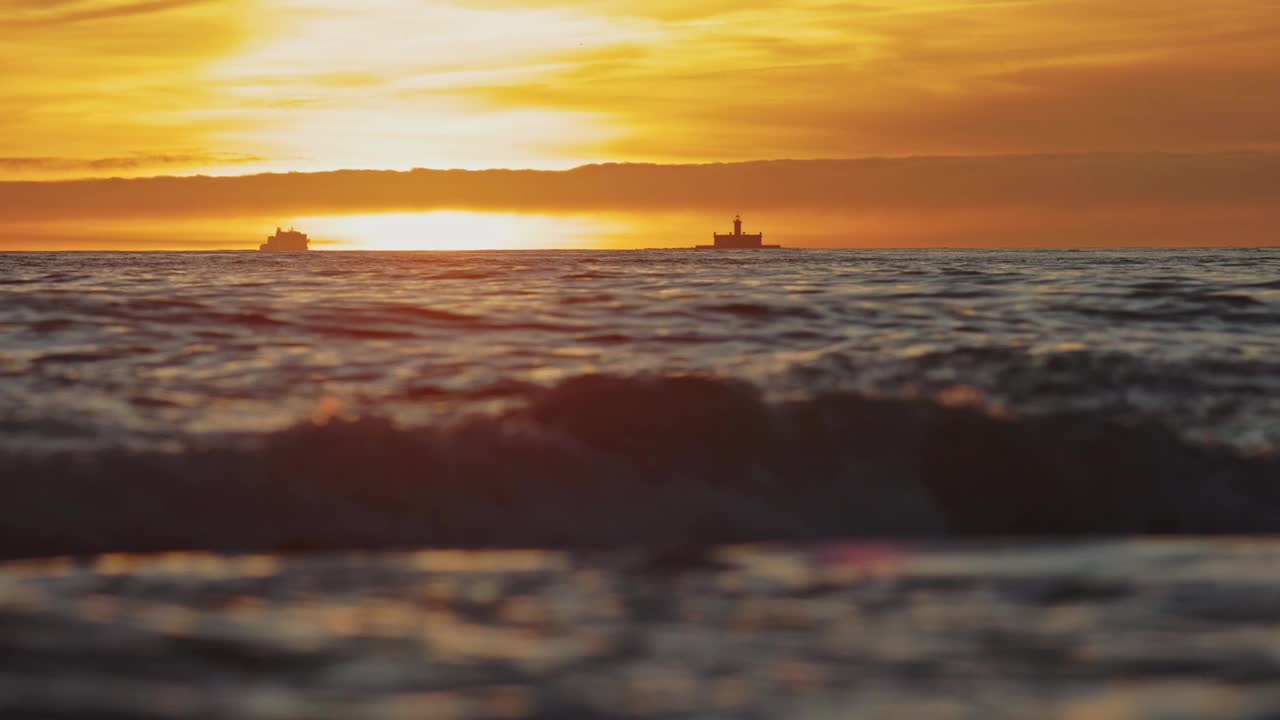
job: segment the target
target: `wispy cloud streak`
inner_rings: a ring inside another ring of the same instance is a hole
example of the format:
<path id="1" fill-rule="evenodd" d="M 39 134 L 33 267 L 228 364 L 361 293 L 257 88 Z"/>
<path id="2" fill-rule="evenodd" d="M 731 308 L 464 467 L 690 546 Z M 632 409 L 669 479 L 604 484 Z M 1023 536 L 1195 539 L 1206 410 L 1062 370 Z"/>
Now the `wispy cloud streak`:
<path id="1" fill-rule="evenodd" d="M 0 170 L 54 170 L 58 171 L 75 170 L 128 170 L 169 166 L 193 166 L 245 164 L 263 161 L 260 156 L 226 153 L 195 153 L 191 154 L 167 154 L 93 158 L 25 157 L 0 157 Z"/>
<path id="2" fill-rule="evenodd" d="M 0 27 L 7 25 L 15 28 L 41 26 L 54 26 L 75 23 L 143 15 L 206 4 L 213 0 L 147 0 L 139 2 L 98 2 L 91 0 L 56 0 L 47 2 L 18 2 L 16 8 L 26 11 L 18 14 L 8 13 L 0 17 Z"/>

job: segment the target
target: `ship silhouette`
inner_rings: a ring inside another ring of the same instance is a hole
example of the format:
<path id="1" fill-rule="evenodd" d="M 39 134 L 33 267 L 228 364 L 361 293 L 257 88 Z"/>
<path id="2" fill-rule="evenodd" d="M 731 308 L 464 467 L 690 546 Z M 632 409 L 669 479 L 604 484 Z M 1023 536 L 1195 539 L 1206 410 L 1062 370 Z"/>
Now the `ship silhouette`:
<path id="1" fill-rule="evenodd" d="M 742 221 L 739 215 L 735 215 L 733 223 L 735 231 L 731 234 L 725 234 L 713 233 L 713 245 L 696 245 L 695 249 L 703 250 L 708 249 L 780 249 L 781 245 L 763 245 L 763 233 L 747 234 L 742 233 Z"/>
<path id="2" fill-rule="evenodd" d="M 292 228 L 284 232 L 278 226 L 274 235 L 268 237 L 266 242 L 259 246 L 259 251 L 284 251 L 291 252 L 308 250 L 309 239 L 307 235 Z"/>

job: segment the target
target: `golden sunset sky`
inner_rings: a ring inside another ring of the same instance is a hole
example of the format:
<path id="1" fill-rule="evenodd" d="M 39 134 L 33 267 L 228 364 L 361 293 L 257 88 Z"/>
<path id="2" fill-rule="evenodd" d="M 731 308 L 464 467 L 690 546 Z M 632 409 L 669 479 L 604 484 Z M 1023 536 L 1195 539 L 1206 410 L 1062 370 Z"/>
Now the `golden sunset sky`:
<path id="1" fill-rule="evenodd" d="M 592 162 L 697 163 L 762 159 L 1108 153 L 1280 152 L 1280 2 L 1273 0 L 901 0 L 758 2 L 750 0 L 586 0 L 579 2 L 492 0 L 0 0 L 0 181 L 361 169 L 458 168 L 568 168 Z"/>
<path id="2" fill-rule="evenodd" d="M 714 0 L 551 2 L 379 0 L 3 0 L 0 27 L 0 156 L 9 178 L 354 168 L 567 167 L 593 161 L 695 161 L 884 155 L 1133 150 L 1196 151 L 1280 147 L 1280 4 L 1271 0 L 1056 0 L 805 2 L 772 3 Z"/>

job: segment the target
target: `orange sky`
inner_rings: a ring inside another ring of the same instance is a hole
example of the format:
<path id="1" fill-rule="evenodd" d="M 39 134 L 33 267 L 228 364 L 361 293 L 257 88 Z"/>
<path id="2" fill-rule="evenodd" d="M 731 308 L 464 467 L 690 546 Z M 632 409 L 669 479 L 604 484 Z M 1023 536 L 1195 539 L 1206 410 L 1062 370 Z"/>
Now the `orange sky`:
<path id="1" fill-rule="evenodd" d="M 750 0 L 459 0 L 0 0 L 0 181 L 92 177 L 247 173 L 292 170 L 522 167 L 560 169 L 595 161 L 704 162 L 780 158 L 1051 153 L 1280 151 L 1280 2 L 1273 0 L 900 0 L 757 2 Z"/>
<path id="2" fill-rule="evenodd" d="M 265 0 L 0 0 L 0 177 L 25 177 L 410 167 L 566 167 L 599 160 L 689 161 L 874 155 L 1280 148 L 1280 4 L 1272 0 L 957 0 L 763 3 L 746 0 L 583 1 Z"/>

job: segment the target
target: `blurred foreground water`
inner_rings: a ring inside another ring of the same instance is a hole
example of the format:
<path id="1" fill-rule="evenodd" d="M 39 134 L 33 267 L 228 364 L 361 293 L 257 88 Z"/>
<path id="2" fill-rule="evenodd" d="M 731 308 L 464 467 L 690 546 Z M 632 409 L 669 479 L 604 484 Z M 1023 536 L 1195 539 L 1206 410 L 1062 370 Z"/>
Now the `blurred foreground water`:
<path id="1" fill-rule="evenodd" d="M 62 559 L 0 565 L 0 716 L 8 718 L 614 718 L 1210 718 L 1275 718 L 1280 708 L 1280 543 L 1275 540 L 1144 540 L 1114 542 L 778 545 L 598 552 L 422 552 L 299 556 L 186 554 Z"/>

